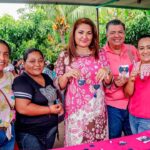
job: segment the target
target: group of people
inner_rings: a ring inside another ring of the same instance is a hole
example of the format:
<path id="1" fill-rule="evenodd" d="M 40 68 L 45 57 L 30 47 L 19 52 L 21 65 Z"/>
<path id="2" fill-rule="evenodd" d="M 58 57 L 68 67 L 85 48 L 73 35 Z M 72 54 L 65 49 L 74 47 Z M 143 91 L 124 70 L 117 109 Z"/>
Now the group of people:
<path id="1" fill-rule="evenodd" d="M 65 117 L 65 135 L 64 142 L 65 146 L 69 146 L 115 138 L 120 137 L 122 134 L 127 135 L 135 134 L 146 130 L 150 130 L 150 116 L 149 101 L 150 93 L 147 91 L 150 86 L 150 35 L 145 35 L 138 40 L 138 51 L 133 45 L 125 44 L 125 25 L 120 20 L 116 19 L 109 21 L 106 25 L 106 32 L 107 42 L 103 48 L 99 48 L 99 41 L 97 29 L 94 23 L 89 18 L 81 18 L 76 21 L 71 32 L 67 50 L 61 52 L 55 64 L 55 69 L 56 75 L 53 79 L 43 72 L 44 66 L 44 57 L 41 51 L 35 48 L 29 49 L 25 52 L 23 59 L 24 71 L 21 75 L 15 78 L 10 72 L 3 72 L 8 63 L 11 49 L 5 41 L 0 40 L 0 98 L 0 147 L 2 150 L 7 149 L 13 149 L 15 139 L 20 150 L 44 150 L 52 148 L 53 146 L 58 129 L 58 117 L 64 113 Z M 65 91 L 64 106 L 61 102 L 61 96 L 60 91 Z M 16 112 L 16 119 L 15 117 L 14 104 Z M 15 134 L 14 131 L 14 121 L 15 123 Z"/>

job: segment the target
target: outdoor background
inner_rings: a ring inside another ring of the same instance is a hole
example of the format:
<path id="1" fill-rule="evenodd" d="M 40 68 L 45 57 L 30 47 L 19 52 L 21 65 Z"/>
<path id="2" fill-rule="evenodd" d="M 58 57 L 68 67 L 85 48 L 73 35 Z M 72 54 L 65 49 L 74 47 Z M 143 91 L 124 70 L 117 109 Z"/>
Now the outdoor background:
<path id="1" fill-rule="evenodd" d="M 64 49 L 67 45 L 70 31 L 73 24 L 76 19 L 83 17 L 87 17 L 93 20 L 97 26 L 96 17 L 96 7 L 78 6 L 54 5 L 31 5 L 27 4 L 22 7 L 20 6 L 15 15 L 9 11 L 14 9 L 15 4 L 10 5 L 2 10 L 3 6 L 1 6 L 0 17 L 0 38 L 4 39 L 11 45 L 12 51 L 11 60 L 21 58 L 24 52 L 28 48 L 35 47 L 41 50 L 44 54 L 47 60 L 54 64 L 60 51 Z M 137 39 L 140 35 L 145 34 L 150 34 L 150 11 L 146 10 L 123 9 L 111 8 L 104 7 L 99 9 L 99 17 L 100 39 L 100 45 L 102 46 L 106 43 L 105 31 L 105 27 L 106 23 L 112 19 L 116 18 L 122 20 L 126 25 L 126 43 L 131 43 L 136 46 Z"/>
<path id="2" fill-rule="evenodd" d="M 52 5 L 43 5 L 5 4 L 0 4 L 0 38 L 5 40 L 11 45 L 12 51 L 11 59 L 13 60 L 21 58 L 24 52 L 27 48 L 35 47 L 41 50 L 44 54 L 47 60 L 54 64 L 60 51 L 64 49 L 67 45 L 70 32 L 73 24 L 76 19 L 83 17 L 87 17 L 93 20 L 97 26 L 96 13 L 96 7 L 78 6 Z M 137 41 L 138 37 L 144 34 L 150 34 L 150 11 L 142 10 L 128 9 L 124 9 L 110 8 L 104 7 L 99 9 L 100 46 L 102 47 L 106 41 L 105 31 L 105 27 L 106 23 L 112 19 L 116 18 L 122 20 L 126 25 L 126 43 L 131 43 L 136 46 Z M 60 141 L 56 140 L 54 147 L 63 147 L 64 133 L 64 121 L 59 124 Z M 18 9 L 16 12 L 16 7 Z"/>

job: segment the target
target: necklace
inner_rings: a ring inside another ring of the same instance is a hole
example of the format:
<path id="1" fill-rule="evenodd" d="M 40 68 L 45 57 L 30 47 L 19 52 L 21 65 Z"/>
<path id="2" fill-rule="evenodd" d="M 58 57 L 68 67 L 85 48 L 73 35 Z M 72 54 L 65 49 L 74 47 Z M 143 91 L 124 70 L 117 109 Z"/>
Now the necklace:
<path id="1" fill-rule="evenodd" d="M 92 55 L 92 51 L 88 51 L 87 53 L 85 52 L 83 53 L 82 51 L 82 53 L 77 50 L 76 51 L 76 55 L 79 57 L 88 57 Z"/>

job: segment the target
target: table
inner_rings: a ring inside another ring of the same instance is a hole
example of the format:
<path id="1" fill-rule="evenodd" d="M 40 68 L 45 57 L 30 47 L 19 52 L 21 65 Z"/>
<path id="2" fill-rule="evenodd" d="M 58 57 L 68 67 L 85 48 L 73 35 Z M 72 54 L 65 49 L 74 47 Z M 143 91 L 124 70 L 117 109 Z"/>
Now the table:
<path id="1" fill-rule="evenodd" d="M 54 149 L 57 150 L 150 150 L 150 142 L 146 143 L 143 143 L 143 142 L 136 139 L 137 138 L 142 136 L 146 136 L 150 137 L 150 130 L 143 132 L 142 133 L 129 136 L 125 136 L 123 137 L 110 140 L 103 141 L 91 143 L 92 144 L 83 144 L 75 146 L 62 148 Z"/>

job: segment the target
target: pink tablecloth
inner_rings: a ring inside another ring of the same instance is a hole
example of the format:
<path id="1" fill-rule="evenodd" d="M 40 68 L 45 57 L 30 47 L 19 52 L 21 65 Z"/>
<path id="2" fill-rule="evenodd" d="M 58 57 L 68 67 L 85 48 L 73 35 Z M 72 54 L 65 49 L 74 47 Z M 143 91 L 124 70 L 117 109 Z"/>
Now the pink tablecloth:
<path id="1" fill-rule="evenodd" d="M 136 139 L 137 138 L 141 136 L 146 136 L 150 137 L 150 130 L 148 131 L 142 132 L 142 133 L 130 136 L 123 136 L 125 137 L 118 138 L 111 140 L 103 141 L 99 142 L 95 142 L 91 144 L 84 144 L 76 146 L 62 148 L 56 149 L 54 150 L 150 150 L 150 142 L 146 143 L 144 143 Z M 122 143 L 124 144 L 121 144 Z"/>

